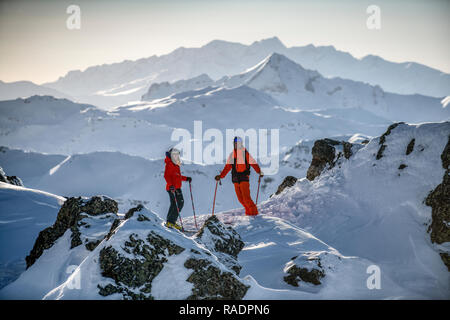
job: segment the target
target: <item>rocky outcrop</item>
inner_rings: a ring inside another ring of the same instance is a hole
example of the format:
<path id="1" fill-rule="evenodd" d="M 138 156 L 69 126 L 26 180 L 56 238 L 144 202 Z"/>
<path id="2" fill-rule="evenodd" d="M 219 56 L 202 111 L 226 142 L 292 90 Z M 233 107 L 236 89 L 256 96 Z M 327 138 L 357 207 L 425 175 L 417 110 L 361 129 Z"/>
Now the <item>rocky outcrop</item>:
<path id="1" fill-rule="evenodd" d="M 431 192 L 429 194 L 425 200 L 425 204 L 432 207 L 432 219 L 428 230 L 430 233 L 431 242 L 441 244 L 446 242 L 450 242 L 450 167 L 450 135 L 448 141 L 441 155 L 442 166 L 445 170 L 442 182 Z M 450 255 L 446 252 L 441 252 L 440 256 L 450 272 Z"/>
<path id="2" fill-rule="evenodd" d="M 284 191 L 287 188 L 294 186 L 297 181 L 297 178 L 292 176 L 287 176 L 283 181 L 278 187 L 277 192 L 276 190 L 275 195 L 277 195 Z"/>
<path id="3" fill-rule="evenodd" d="M 206 221 L 196 236 L 195 241 L 202 244 L 216 255 L 223 264 L 238 274 L 242 267 L 238 264 L 237 259 L 238 254 L 244 248 L 244 243 L 241 239 L 240 235 L 230 226 L 226 226 L 215 216 L 211 216 Z"/>
<path id="4" fill-rule="evenodd" d="M 123 245 L 122 249 L 128 256 L 124 255 L 110 245 L 102 249 L 99 254 L 99 263 L 102 276 L 113 279 L 116 285 L 109 284 L 105 286 L 98 285 L 100 295 L 107 296 L 116 293 L 122 294 L 124 299 L 139 300 L 154 299 L 151 295 L 151 285 L 153 280 L 161 271 L 168 257 L 173 255 L 177 255 L 184 251 L 185 249 L 164 238 L 153 232 L 150 232 L 145 240 L 139 238 L 138 234 L 131 234 L 128 239 Z"/>
<path id="5" fill-rule="evenodd" d="M 184 267 L 194 270 L 187 280 L 187 281 L 193 284 L 192 294 L 186 299 L 191 300 L 207 299 L 224 300 L 239 300 L 243 298 L 249 288 L 230 272 L 224 272 L 218 267 L 213 265 L 211 261 L 204 259 L 190 258 L 184 263 Z"/>
<path id="6" fill-rule="evenodd" d="M 316 140 L 312 149 L 312 160 L 310 165 L 307 171 L 307 180 L 313 181 L 316 177 L 320 175 L 323 170 L 328 166 L 329 169 L 334 167 L 337 162 L 343 157 L 348 160 L 351 157 L 353 144 L 345 141 L 339 141 L 327 138 L 325 139 Z"/>
<path id="7" fill-rule="evenodd" d="M 326 269 L 330 270 L 340 263 L 342 259 L 337 253 L 322 251 L 316 252 L 305 252 L 291 259 L 285 266 L 284 271 L 287 275 L 282 279 L 287 283 L 298 288 L 300 282 L 309 283 L 315 285 L 321 285 L 321 279 L 326 276 Z"/>
<path id="8" fill-rule="evenodd" d="M 117 203 L 112 199 L 102 196 L 95 196 L 91 198 L 71 197 L 66 200 L 59 211 L 56 220 L 54 224 L 40 232 L 31 252 L 26 258 L 27 269 L 37 260 L 45 250 L 51 248 L 57 239 L 59 239 L 69 228 L 71 232 L 71 249 L 85 243 L 87 250 L 93 250 L 107 234 L 106 230 L 98 232 L 98 225 L 109 225 L 114 219 L 118 210 Z M 93 226 L 97 227 L 92 229 L 92 233 L 89 229 Z M 81 229 L 86 230 L 82 235 Z"/>
<path id="9" fill-rule="evenodd" d="M 84 276 L 80 277 L 79 290 L 73 290 L 69 278 L 62 279 L 48 298 L 64 297 L 68 299 L 98 298 L 138 300 L 174 298 L 173 293 L 180 299 L 242 299 L 249 288 L 237 275 L 241 268 L 237 261 L 237 256 L 245 245 L 238 234 L 233 228 L 224 225 L 215 217 L 210 217 L 195 237 L 188 237 L 178 230 L 166 228 L 164 223 L 158 216 L 141 205 L 128 210 L 122 218 L 117 215 L 118 207 L 116 201 L 105 197 L 96 196 L 91 198 L 68 198 L 62 206 L 53 225 L 41 231 L 30 254 L 26 259 L 27 267 L 34 265 L 28 272 L 47 269 L 48 264 L 59 264 L 62 269 L 68 264 L 79 263 L 77 271 Z M 58 261 L 52 258 L 60 255 L 63 250 L 68 250 L 61 255 L 71 261 Z M 51 259 L 39 259 L 46 249 Z M 170 286 L 171 294 L 165 293 Z M 58 241 L 57 247 L 53 245 Z"/>
<path id="10" fill-rule="evenodd" d="M 2 182 L 18 186 L 24 186 L 22 181 L 19 177 L 15 176 L 7 176 L 1 166 L 0 169 L 0 182 Z"/>
<path id="11" fill-rule="evenodd" d="M 305 268 L 298 267 L 297 265 L 293 264 L 287 271 L 288 275 L 284 277 L 284 281 L 289 284 L 293 286 L 298 287 L 298 281 L 302 281 L 314 284 L 315 285 L 321 285 L 320 279 L 324 277 L 324 272 L 320 269 L 314 269 L 309 270 Z"/>
<path id="12" fill-rule="evenodd" d="M 244 245 L 236 231 L 230 227 L 226 227 L 215 217 L 209 218 L 194 240 L 187 238 L 181 233 L 174 230 L 168 232 L 159 219 L 144 209 L 128 211 L 141 213 L 132 215 L 114 234 L 121 233 L 118 239 L 113 235 L 110 240 L 106 241 L 99 253 L 99 264 L 102 276 L 112 281 L 108 283 L 99 283 L 97 287 L 101 296 L 108 296 L 119 293 L 123 299 L 138 300 L 155 299 L 153 284 L 154 280 L 164 269 L 169 260 L 174 258 L 178 260 L 177 264 L 171 266 L 167 272 L 184 273 L 186 269 L 190 270 L 184 282 L 176 276 L 165 275 L 170 282 L 174 278 L 178 278 L 176 286 L 182 287 L 191 286 L 191 293 L 184 298 L 189 299 L 242 299 L 246 293 L 249 287 L 242 282 L 228 266 L 234 267 L 238 265 L 236 259 L 238 254 Z M 128 237 L 123 242 L 123 234 L 129 233 Z"/>

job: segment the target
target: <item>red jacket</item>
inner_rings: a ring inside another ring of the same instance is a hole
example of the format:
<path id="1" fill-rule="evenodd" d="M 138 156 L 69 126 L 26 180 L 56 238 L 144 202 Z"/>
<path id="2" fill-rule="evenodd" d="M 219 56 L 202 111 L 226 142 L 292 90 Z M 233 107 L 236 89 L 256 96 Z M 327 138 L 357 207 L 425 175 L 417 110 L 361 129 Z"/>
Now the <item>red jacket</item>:
<path id="1" fill-rule="evenodd" d="M 182 182 L 182 181 L 186 181 L 186 176 L 181 175 L 180 169 L 179 165 L 174 164 L 172 161 L 169 157 L 165 157 L 165 168 L 164 177 L 166 181 L 166 190 L 168 191 L 170 190 L 170 186 L 174 186 L 177 189 L 181 188 Z"/>

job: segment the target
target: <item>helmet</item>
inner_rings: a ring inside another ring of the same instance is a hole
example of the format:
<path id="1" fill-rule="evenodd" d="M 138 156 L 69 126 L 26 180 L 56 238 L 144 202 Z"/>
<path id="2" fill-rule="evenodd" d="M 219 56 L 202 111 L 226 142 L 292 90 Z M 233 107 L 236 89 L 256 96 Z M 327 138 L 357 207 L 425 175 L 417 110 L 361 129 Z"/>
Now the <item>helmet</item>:
<path id="1" fill-rule="evenodd" d="M 170 148 L 166 153 L 166 156 L 170 158 L 172 161 L 174 163 L 178 165 L 182 164 L 181 163 L 180 155 L 180 151 L 178 149 L 174 148 Z"/>
<path id="2" fill-rule="evenodd" d="M 233 141 L 234 143 L 241 142 L 242 144 L 243 141 L 241 137 L 235 136 Z"/>

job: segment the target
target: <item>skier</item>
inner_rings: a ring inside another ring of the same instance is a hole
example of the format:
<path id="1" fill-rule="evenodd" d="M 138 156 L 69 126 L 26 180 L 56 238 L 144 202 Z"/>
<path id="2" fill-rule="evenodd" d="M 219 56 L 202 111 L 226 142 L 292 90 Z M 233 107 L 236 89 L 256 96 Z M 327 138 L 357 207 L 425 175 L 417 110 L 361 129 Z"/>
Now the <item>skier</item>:
<path id="1" fill-rule="evenodd" d="M 262 178 L 263 174 L 259 166 L 243 145 L 242 138 L 236 136 L 233 141 L 234 146 L 234 150 L 230 153 L 225 166 L 221 173 L 214 178 L 218 181 L 224 178 L 231 169 L 232 171 L 232 180 L 238 200 L 244 206 L 246 215 L 255 216 L 258 214 L 258 210 L 250 195 L 249 179 L 250 171 L 250 165 Z"/>
<path id="2" fill-rule="evenodd" d="M 191 182 L 193 178 L 181 175 L 180 168 L 181 161 L 180 158 L 180 152 L 176 148 L 172 148 L 167 152 L 166 152 L 164 177 L 166 181 L 166 190 L 169 194 L 170 202 L 170 207 L 167 215 L 167 219 L 166 226 L 171 228 L 175 228 L 181 230 L 181 226 L 176 223 L 180 212 L 183 207 L 184 203 L 183 195 L 181 189 L 182 181 L 186 181 Z"/>

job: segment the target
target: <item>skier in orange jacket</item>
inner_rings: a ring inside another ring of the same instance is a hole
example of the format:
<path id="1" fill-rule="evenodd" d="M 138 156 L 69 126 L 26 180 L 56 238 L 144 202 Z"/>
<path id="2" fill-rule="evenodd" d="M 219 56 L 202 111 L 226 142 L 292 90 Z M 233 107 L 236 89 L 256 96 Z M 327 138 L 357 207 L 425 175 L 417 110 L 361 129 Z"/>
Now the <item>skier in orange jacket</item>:
<path id="1" fill-rule="evenodd" d="M 220 180 L 226 176 L 231 169 L 232 171 L 232 181 L 234 185 L 236 194 L 240 203 L 244 206 L 246 215 L 255 216 L 258 214 L 258 210 L 250 195 L 249 179 L 250 171 L 250 165 L 262 178 L 263 174 L 259 166 L 243 145 L 242 139 L 239 137 L 235 137 L 233 142 L 234 144 L 234 150 L 230 153 L 225 166 L 221 173 L 215 177 L 216 180 Z"/>

